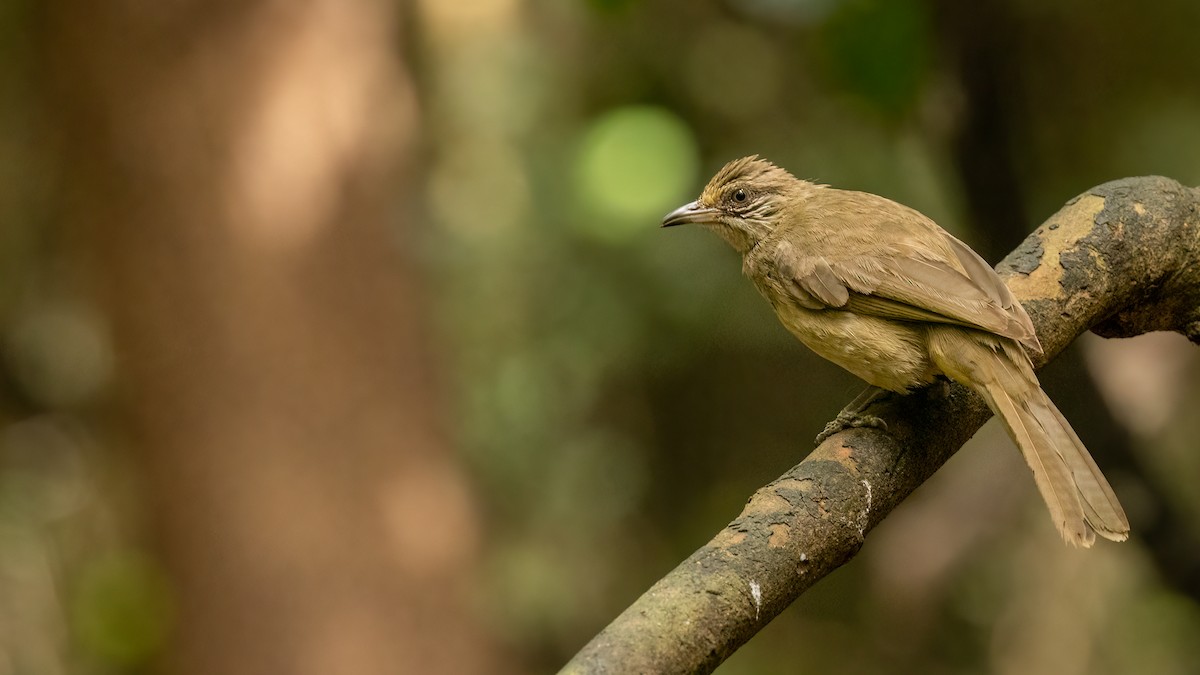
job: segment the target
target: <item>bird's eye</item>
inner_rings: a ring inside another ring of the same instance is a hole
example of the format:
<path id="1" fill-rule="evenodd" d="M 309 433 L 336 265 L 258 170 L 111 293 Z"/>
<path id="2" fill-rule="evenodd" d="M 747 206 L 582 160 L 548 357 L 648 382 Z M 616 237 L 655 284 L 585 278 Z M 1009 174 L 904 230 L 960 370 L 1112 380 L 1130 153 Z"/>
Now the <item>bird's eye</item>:
<path id="1" fill-rule="evenodd" d="M 748 198 L 747 192 L 743 189 L 737 189 L 733 195 L 733 199 L 737 202 L 745 202 Z"/>

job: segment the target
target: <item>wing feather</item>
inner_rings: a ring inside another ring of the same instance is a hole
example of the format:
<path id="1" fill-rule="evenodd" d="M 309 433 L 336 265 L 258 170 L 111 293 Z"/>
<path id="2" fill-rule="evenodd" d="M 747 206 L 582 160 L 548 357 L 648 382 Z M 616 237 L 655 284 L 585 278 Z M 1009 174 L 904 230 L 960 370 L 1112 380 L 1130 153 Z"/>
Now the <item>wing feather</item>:
<path id="1" fill-rule="evenodd" d="M 817 260 L 809 273 L 796 280 L 800 287 L 829 307 L 839 308 L 845 305 L 849 298 L 850 292 L 840 275 L 824 260 Z"/>
<path id="2" fill-rule="evenodd" d="M 1042 352 L 1029 317 L 993 269 L 967 246 L 931 223 L 933 230 L 925 230 L 934 238 L 909 237 L 899 242 L 879 241 L 881 254 L 868 256 L 814 255 L 800 247 L 782 243 L 774 248 L 774 266 L 797 304 L 810 309 L 840 309 L 893 320 L 935 322 L 975 328 L 1018 340 L 1035 352 Z M 884 223 L 876 231 L 887 232 L 890 226 Z"/>

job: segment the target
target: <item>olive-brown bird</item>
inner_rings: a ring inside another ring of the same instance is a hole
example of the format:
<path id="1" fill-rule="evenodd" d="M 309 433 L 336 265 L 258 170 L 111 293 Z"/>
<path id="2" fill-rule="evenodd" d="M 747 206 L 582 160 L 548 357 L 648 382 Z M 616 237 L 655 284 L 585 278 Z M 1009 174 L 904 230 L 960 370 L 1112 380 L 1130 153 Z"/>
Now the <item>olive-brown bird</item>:
<path id="1" fill-rule="evenodd" d="M 1115 541 L 1125 541 L 1130 527 L 1118 499 L 1077 435 L 1041 388 L 1025 350 L 1043 353 L 1029 317 L 991 267 L 966 245 L 915 210 L 873 194 L 835 189 L 798 179 L 769 162 L 754 156 L 731 161 L 713 177 L 697 200 L 665 216 L 664 227 L 695 222 L 714 230 L 743 256 L 743 270 L 770 303 L 786 328 L 814 351 L 881 389 L 905 393 L 945 375 L 979 393 L 1002 421 L 1028 463 L 1057 528 L 1068 543 L 1089 548 L 1097 535 Z M 851 425 L 874 396 L 857 400 L 839 419 Z"/>

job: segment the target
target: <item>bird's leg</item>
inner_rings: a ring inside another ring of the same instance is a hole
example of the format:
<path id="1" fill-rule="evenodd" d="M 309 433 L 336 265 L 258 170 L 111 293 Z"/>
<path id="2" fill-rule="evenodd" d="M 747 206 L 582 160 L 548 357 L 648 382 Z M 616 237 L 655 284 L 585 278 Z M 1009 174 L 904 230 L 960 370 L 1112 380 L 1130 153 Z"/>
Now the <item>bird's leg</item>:
<path id="1" fill-rule="evenodd" d="M 887 429 L 886 423 L 880 417 L 864 414 L 867 408 L 887 394 L 887 390 L 871 385 L 861 393 L 837 415 L 835 419 L 827 424 L 823 430 L 815 439 L 815 443 L 819 445 L 832 435 L 848 428 L 857 428 L 866 427 Z"/>

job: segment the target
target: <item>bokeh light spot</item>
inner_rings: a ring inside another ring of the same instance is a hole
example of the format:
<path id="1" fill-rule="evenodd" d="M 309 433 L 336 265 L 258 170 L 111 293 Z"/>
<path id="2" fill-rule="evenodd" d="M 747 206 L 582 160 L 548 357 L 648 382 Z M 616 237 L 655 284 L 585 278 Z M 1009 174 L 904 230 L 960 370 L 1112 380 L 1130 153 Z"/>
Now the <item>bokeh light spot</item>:
<path id="1" fill-rule="evenodd" d="M 26 394 L 43 405 L 62 407 L 79 404 L 95 394 L 107 383 L 111 375 L 114 359 L 102 320 L 87 308 L 48 304 L 16 321 L 4 339 L 4 357 L 14 376 Z"/>
<path id="2" fill-rule="evenodd" d="M 678 116 L 661 108 L 646 106 L 631 106 L 612 111 L 597 119 L 586 132 L 577 157 L 576 174 L 581 195 L 599 217 L 582 221 L 587 232 L 605 240 L 616 241 L 624 240 L 656 223 L 660 217 L 683 201 L 694 183 L 698 165 L 696 142 L 689 128 Z"/>

